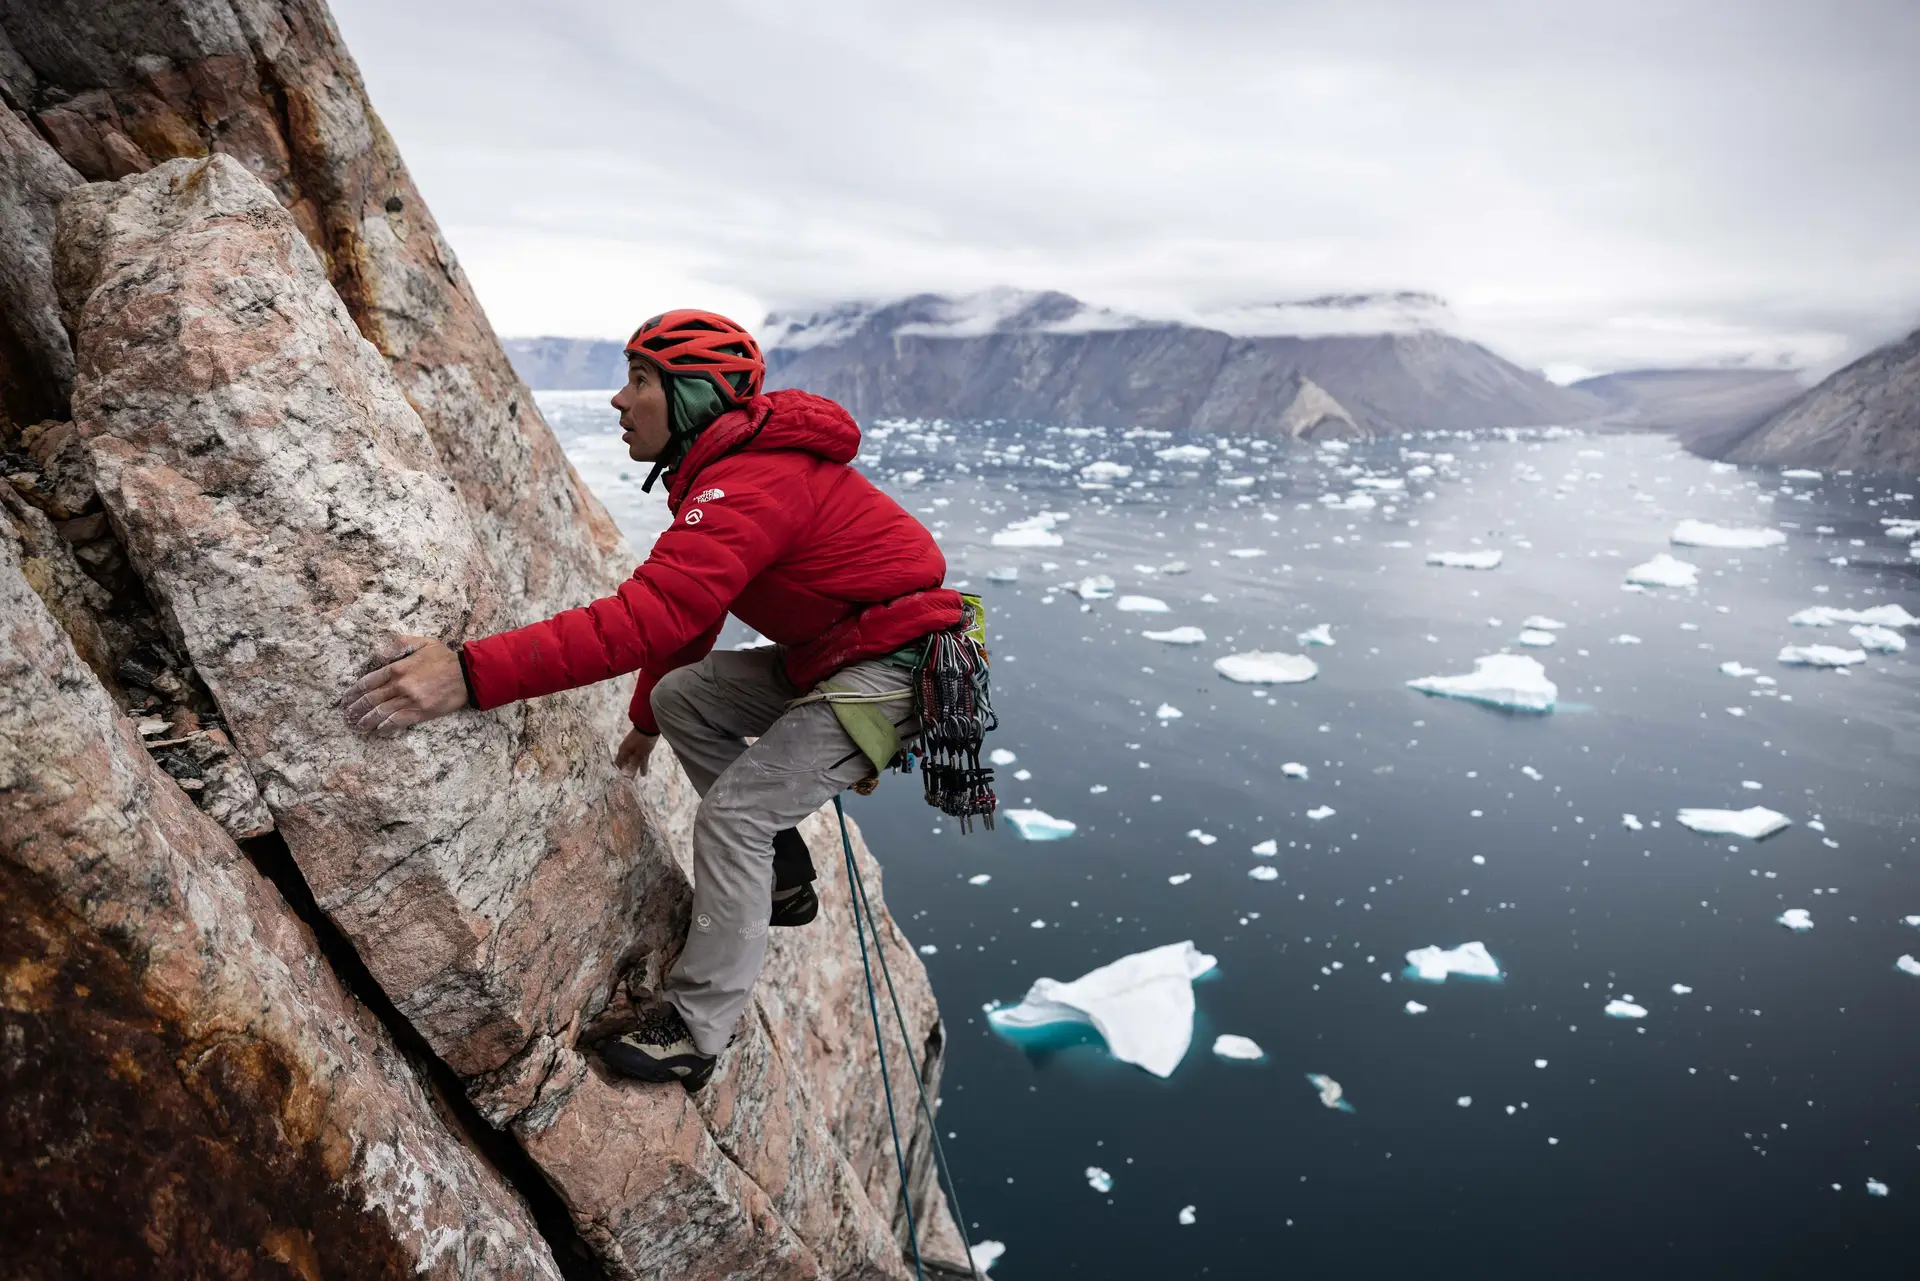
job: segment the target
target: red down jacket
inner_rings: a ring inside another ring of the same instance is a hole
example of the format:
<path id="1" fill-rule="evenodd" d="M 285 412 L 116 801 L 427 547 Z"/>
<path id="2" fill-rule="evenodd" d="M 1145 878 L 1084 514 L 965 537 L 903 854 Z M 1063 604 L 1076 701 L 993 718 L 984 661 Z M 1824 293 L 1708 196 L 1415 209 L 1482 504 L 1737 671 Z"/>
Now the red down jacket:
<path id="1" fill-rule="evenodd" d="M 629 717 L 641 731 L 656 733 L 649 695 L 664 673 L 706 656 L 729 612 L 785 648 L 785 672 L 797 689 L 806 690 L 845 665 L 884 654 L 960 621 L 963 607 L 959 593 L 941 588 L 945 559 L 926 527 L 847 464 L 857 452 L 861 433 L 848 412 L 831 400 L 792 389 L 762 395 L 717 419 L 700 435 L 669 480 L 667 500 L 674 519 L 646 560 L 614 595 L 541 622 L 465 644 L 466 666 L 477 706 L 483 709 L 640 671 Z"/>

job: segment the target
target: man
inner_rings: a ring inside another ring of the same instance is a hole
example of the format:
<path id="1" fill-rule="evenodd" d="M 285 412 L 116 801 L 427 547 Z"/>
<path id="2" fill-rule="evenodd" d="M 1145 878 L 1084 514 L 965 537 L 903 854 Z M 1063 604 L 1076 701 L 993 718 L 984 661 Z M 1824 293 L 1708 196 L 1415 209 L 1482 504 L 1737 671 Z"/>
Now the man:
<path id="1" fill-rule="evenodd" d="M 945 560 L 924 526 L 847 465 L 859 447 L 859 428 L 839 404 L 794 389 L 761 394 L 765 362 L 747 330 L 713 313 L 681 309 L 646 321 L 627 344 L 628 382 L 612 399 L 631 459 L 655 463 L 647 488 L 665 472 L 672 523 L 617 594 L 535 624 L 451 647 L 430 637 L 400 637 L 406 656 L 365 676 L 347 693 L 347 719 L 360 730 L 387 734 L 467 708 L 482 710 L 639 671 L 617 766 L 644 772 L 658 735 L 665 734 L 701 798 L 693 830 L 694 896 L 690 935 L 657 1000 L 643 1009 L 637 1028 L 597 1047 L 607 1065 L 631 1077 L 701 1088 L 730 1037 L 763 961 L 768 924 L 804 924 L 815 912 L 811 865 L 794 825 L 841 790 L 874 774 L 894 746 L 917 730 L 909 686 L 926 637 L 961 623 L 963 599 L 943 586 Z M 729 611 L 776 643 L 760 650 L 710 652 Z M 848 702 L 802 700 L 825 681 Z"/>

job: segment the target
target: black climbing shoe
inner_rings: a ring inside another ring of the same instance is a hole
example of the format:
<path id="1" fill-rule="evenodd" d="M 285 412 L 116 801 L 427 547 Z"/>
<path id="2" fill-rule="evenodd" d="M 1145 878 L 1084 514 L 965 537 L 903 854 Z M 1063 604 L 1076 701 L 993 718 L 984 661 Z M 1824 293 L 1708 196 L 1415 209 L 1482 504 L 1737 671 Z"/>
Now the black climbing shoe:
<path id="1" fill-rule="evenodd" d="M 803 884 L 794 890 L 775 890 L 770 917 L 770 925 L 774 927 L 794 927 L 806 925 L 815 919 L 818 913 L 819 901 L 811 884 Z"/>
<path id="2" fill-rule="evenodd" d="M 615 1072 L 637 1080 L 660 1083 L 677 1081 L 691 1094 L 705 1086 L 713 1071 L 718 1057 L 703 1054 L 697 1049 L 679 1011 L 665 1000 L 656 1000 L 642 1008 L 636 1028 L 601 1041 L 595 1049 L 604 1063 Z"/>

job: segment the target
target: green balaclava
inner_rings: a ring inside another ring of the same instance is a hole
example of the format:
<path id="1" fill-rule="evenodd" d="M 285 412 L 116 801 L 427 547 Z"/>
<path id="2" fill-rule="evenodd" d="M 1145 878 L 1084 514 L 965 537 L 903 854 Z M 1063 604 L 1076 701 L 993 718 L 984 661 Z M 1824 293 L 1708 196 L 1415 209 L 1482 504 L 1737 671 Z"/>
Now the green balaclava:
<path id="1" fill-rule="evenodd" d="M 662 373 L 669 414 L 669 443 L 641 488 L 648 492 L 661 474 L 678 466 L 699 434 L 728 409 L 727 404 L 707 376 Z"/>

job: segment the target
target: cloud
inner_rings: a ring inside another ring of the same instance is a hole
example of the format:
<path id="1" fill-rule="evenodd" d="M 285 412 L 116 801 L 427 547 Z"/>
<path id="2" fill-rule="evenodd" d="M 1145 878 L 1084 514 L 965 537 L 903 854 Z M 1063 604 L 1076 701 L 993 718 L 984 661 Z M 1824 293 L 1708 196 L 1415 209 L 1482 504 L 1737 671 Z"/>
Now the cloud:
<path id="1" fill-rule="evenodd" d="M 1910 233 L 1920 188 L 1909 124 L 1920 115 L 1920 7 L 1903 0 L 1826 3 L 1345 3 L 976 3 L 932 6 L 714 1 L 665 9 L 560 0 L 533 3 L 341 0 L 335 11 L 387 122 L 501 331 L 617 335 L 664 306 L 706 304 L 753 319 L 770 308 L 932 289 L 1053 288 L 1143 315 L 1218 316 L 1325 293 L 1419 290 L 1446 298 L 1457 327 L 1525 363 L 1605 368 L 1697 362 L 1829 364 L 1920 320 L 1920 245 Z"/>

